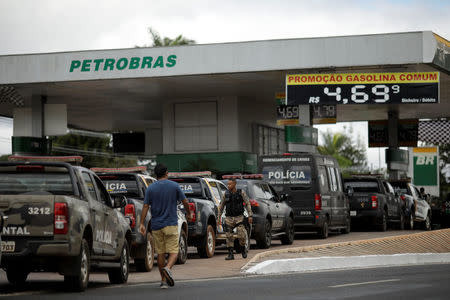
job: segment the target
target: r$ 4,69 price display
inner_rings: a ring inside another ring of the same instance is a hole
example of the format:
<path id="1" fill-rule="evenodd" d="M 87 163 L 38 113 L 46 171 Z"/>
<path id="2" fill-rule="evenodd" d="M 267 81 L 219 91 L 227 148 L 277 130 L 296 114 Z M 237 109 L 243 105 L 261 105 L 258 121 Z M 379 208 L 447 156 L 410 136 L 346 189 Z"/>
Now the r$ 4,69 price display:
<path id="1" fill-rule="evenodd" d="M 320 105 L 327 104 L 393 104 L 438 103 L 439 83 L 439 72 L 421 72 L 417 73 L 366 73 L 344 74 L 315 74 L 287 75 L 286 82 L 287 100 L 287 104 L 291 105 L 312 104 Z"/>

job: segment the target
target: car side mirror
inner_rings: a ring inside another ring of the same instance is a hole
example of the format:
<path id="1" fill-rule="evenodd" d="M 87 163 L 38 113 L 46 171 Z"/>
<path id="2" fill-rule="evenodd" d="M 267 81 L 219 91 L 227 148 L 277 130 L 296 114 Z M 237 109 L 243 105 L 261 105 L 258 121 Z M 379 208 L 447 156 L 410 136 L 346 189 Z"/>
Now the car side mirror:
<path id="1" fill-rule="evenodd" d="M 349 185 L 346 189 L 346 193 L 348 197 L 352 197 L 354 193 L 354 191 L 352 187 L 350 186 Z"/>
<path id="2" fill-rule="evenodd" d="M 114 195 L 113 197 L 112 195 L 113 204 L 113 208 L 122 208 L 126 206 L 127 204 L 127 200 L 125 196 L 123 195 Z"/>

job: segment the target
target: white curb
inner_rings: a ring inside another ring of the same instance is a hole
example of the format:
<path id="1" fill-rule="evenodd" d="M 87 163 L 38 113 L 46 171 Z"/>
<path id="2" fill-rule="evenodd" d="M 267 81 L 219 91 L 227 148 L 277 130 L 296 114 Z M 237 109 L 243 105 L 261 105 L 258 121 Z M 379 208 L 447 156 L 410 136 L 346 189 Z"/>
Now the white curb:
<path id="1" fill-rule="evenodd" d="M 275 274 L 310 271 L 338 269 L 374 267 L 381 266 L 388 266 L 411 265 L 419 264 L 442 263 L 450 263 L 450 253 L 413 253 L 411 254 L 377 255 L 356 256 L 342 257 L 324 257 L 302 258 L 274 260 L 268 260 L 260 263 L 246 270 L 245 273 L 250 274 Z"/>

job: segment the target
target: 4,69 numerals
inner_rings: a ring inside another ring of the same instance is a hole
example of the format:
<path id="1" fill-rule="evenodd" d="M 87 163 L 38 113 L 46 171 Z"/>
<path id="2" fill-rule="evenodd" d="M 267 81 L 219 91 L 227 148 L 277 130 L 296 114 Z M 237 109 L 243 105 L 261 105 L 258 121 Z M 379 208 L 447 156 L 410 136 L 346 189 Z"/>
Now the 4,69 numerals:
<path id="1" fill-rule="evenodd" d="M 390 99 L 390 89 L 387 85 L 376 85 L 372 87 L 371 92 L 374 95 L 378 97 L 372 100 L 376 103 L 387 103 Z M 355 85 L 351 87 L 351 95 L 350 100 L 354 102 L 359 104 L 367 102 L 369 99 L 369 95 L 365 91 L 366 85 Z M 344 105 L 348 103 L 348 99 L 343 99 L 341 94 L 342 90 L 338 85 L 335 90 L 331 91 L 329 87 L 325 87 L 323 92 L 328 96 L 335 97 L 337 102 L 342 101 Z M 394 85 L 391 87 L 392 93 L 396 94 L 400 92 L 400 85 Z"/>

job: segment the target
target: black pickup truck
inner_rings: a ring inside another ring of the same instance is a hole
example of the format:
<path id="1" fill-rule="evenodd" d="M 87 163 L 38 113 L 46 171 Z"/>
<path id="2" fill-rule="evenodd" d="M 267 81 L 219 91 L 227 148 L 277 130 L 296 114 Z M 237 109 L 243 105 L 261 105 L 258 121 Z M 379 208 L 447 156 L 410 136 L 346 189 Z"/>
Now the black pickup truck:
<path id="1" fill-rule="evenodd" d="M 357 221 L 364 221 L 376 226 L 379 231 L 386 231 L 388 227 L 388 223 L 396 223 L 400 229 L 404 229 L 405 222 L 404 209 L 403 203 L 398 196 L 389 182 L 381 178 L 368 176 L 360 177 L 355 176 L 351 178 L 344 179 L 345 188 L 350 191 L 348 193 L 350 204 L 350 216 L 353 224 Z"/>
<path id="2" fill-rule="evenodd" d="M 81 162 L 82 157 L 11 157 L 12 162 L 0 162 L 0 212 L 8 217 L 8 222 L 2 231 L 2 255 L 1 266 L 5 271 L 9 282 L 16 285 L 24 284 L 30 272 L 57 272 L 64 275 L 64 280 L 72 290 L 83 291 L 88 285 L 90 271 L 101 270 L 108 272 L 110 283 L 127 283 L 129 268 L 129 246 L 131 242 L 131 232 L 129 223 L 117 209 L 126 206 L 125 198 L 121 196 L 111 197 L 98 177 L 91 170 L 59 161 Z"/>
<path id="3" fill-rule="evenodd" d="M 218 211 L 218 206 L 205 179 L 199 176 L 170 176 L 169 179 L 179 184 L 189 202 L 189 214 L 191 215 L 192 221 L 188 223 L 188 246 L 195 246 L 200 257 L 205 258 L 209 258 L 213 256 L 215 251 L 217 230 L 217 225 L 216 223 Z"/>

